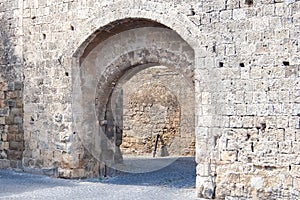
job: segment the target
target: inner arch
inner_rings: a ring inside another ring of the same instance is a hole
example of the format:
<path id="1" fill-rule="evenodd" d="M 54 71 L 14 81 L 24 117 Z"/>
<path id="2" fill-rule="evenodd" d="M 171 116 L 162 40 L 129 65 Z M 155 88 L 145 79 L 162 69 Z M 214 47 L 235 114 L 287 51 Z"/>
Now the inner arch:
<path id="1" fill-rule="evenodd" d="M 194 88 L 194 51 L 177 33 L 166 27 L 153 21 L 136 19 L 129 19 L 124 21 L 113 23 L 99 30 L 91 36 L 77 53 L 77 61 L 78 67 L 75 66 L 73 72 L 75 78 L 73 81 L 73 110 L 74 126 L 77 131 L 87 155 L 80 158 L 83 165 L 91 160 L 90 156 L 98 163 L 100 175 L 105 172 L 105 166 L 114 166 L 116 159 L 116 145 L 115 141 L 111 141 L 108 133 L 110 129 L 116 130 L 112 122 L 112 127 L 107 126 L 110 113 L 111 96 L 116 84 L 120 81 L 122 76 L 128 72 L 156 65 L 163 65 L 171 68 L 183 75 L 183 81 L 188 82 L 191 87 Z M 96 168 L 90 167 L 93 174 L 97 174 Z M 113 140 L 116 140 L 115 135 L 112 135 Z"/>
<path id="2" fill-rule="evenodd" d="M 133 29 L 141 28 L 146 27 L 158 27 L 162 28 L 169 29 L 168 27 L 162 24 L 149 19 L 141 18 L 125 18 L 127 19 L 123 19 L 117 20 L 100 28 L 93 33 L 92 35 L 88 37 L 80 49 L 76 52 L 77 56 L 81 54 L 80 58 L 80 62 L 84 62 L 83 61 L 88 55 L 96 46 L 110 37 L 117 34 Z"/>

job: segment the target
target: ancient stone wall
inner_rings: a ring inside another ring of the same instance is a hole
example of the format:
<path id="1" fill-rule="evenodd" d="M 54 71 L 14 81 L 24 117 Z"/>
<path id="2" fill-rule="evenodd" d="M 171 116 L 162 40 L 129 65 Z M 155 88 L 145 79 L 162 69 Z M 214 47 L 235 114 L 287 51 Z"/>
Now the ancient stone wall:
<path id="1" fill-rule="evenodd" d="M 7 1 L 5 0 L 0 2 L 0 168 L 7 167 L 12 167 L 17 168 L 21 167 L 21 162 L 23 150 L 23 104 L 22 100 L 23 94 L 23 90 L 22 47 L 22 11 L 21 6 L 18 1 Z"/>
<path id="2" fill-rule="evenodd" d="M 120 33 L 125 33 L 121 38 L 133 47 L 130 51 L 122 51 L 122 45 L 111 48 L 123 53 L 117 55 L 107 44 L 106 54 L 99 55 L 99 61 L 110 60 L 105 66 L 107 70 L 101 78 L 111 84 L 118 75 L 109 70 L 125 65 L 132 66 L 154 59 L 171 64 L 181 63 L 180 71 L 184 74 L 183 66 L 191 64 L 195 70 L 188 68 L 186 74 L 194 74 L 195 83 L 196 145 L 197 177 L 197 195 L 205 198 L 230 199 L 297 199 L 300 191 L 299 144 L 299 90 L 299 54 L 300 0 L 194 0 L 190 1 L 176 0 L 159 0 L 153 1 L 135 0 L 90 1 L 80 0 L 51 1 L 35 0 L 15 1 L 1 0 L 0 5 L 0 63 L 1 67 L 0 112 L 1 131 L 0 152 L 0 165 L 15 166 L 21 158 L 22 128 L 22 81 L 24 85 L 23 97 L 24 113 L 23 123 L 25 147 L 22 163 L 25 169 L 52 169 L 63 177 L 75 177 L 94 176 L 99 166 L 89 151 L 101 143 L 83 146 L 93 132 L 83 132 L 81 128 L 92 127 L 90 131 L 96 131 L 90 123 L 75 123 L 91 119 L 97 124 L 97 112 L 85 116 L 82 112 L 85 108 L 80 107 L 84 94 L 91 95 L 86 102 L 90 109 L 96 105 L 95 91 L 83 84 L 82 80 L 93 80 L 93 67 L 82 70 L 81 66 L 91 66 L 86 58 L 96 56 L 91 53 L 95 47 Z M 144 27 L 154 27 L 176 32 L 182 40 L 180 48 L 175 43 L 167 48 L 169 44 L 162 36 L 157 48 L 132 38 L 128 31 Z M 149 49 L 136 48 L 135 44 L 154 47 Z M 174 50 L 182 49 L 178 55 Z M 193 56 L 185 52 L 193 52 Z M 97 92 L 101 93 L 101 85 Z M 23 82 L 22 69 L 25 77 Z"/>
<path id="3" fill-rule="evenodd" d="M 133 155 L 153 155 L 157 134 L 161 135 L 161 140 L 158 140 L 157 156 L 194 156 L 195 152 L 194 107 L 194 93 L 193 86 L 188 83 L 179 73 L 163 66 L 157 66 L 143 70 L 136 74 L 123 85 L 123 111 L 124 115 L 123 124 L 123 141 L 121 147 L 123 153 Z"/>
<path id="4" fill-rule="evenodd" d="M 202 190 L 204 196 L 212 195 L 214 185 L 209 182 L 215 180 L 216 192 L 216 198 L 222 199 L 232 197 L 240 199 L 268 199 L 272 198 L 285 199 L 296 199 L 299 194 L 299 154 L 298 150 L 299 136 L 299 105 L 298 101 L 299 79 L 299 1 L 232 1 L 226 1 L 226 4 L 212 4 L 202 1 L 202 10 L 199 14 L 201 32 L 207 36 L 203 44 L 203 49 L 198 55 L 203 65 L 196 66 L 196 100 L 202 113 L 198 113 L 197 137 L 206 138 L 197 140 L 198 175 L 208 179 L 198 177 L 198 181 L 211 188 Z M 204 164 L 207 158 L 211 159 L 208 163 Z M 203 76 L 209 77 L 206 81 Z M 207 73 L 209 67 L 213 68 Z"/>

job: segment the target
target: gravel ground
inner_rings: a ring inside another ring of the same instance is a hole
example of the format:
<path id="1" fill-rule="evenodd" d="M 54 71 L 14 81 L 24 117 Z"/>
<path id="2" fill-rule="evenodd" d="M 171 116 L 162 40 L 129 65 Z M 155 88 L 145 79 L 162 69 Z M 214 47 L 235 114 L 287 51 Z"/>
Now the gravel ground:
<path id="1" fill-rule="evenodd" d="M 79 199 L 124 200 L 188 200 L 197 199 L 195 193 L 195 165 L 194 158 L 180 158 L 172 162 L 167 159 L 154 159 L 160 163 L 168 163 L 167 166 L 156 171 L 152 171 L 145 173 L 141 173 L 137 170 L 133 172 L 138 172 L 140 173 L 127 172 L 123 172 L 111 178 L 99 179 L 72 180 L 60 179 L 6 170 L 0 170 L 0 199 L 11 200 L 22 199 L 41 199 L 45 200 L 62 199 Z M 135 166 L 153 166 L 153 159 L 139 159 L 138 162 L 134 162 Z M 131 158 L 129 163 L 133 163 Z M 132 165 L 127 165 L 131 167 Z"/>

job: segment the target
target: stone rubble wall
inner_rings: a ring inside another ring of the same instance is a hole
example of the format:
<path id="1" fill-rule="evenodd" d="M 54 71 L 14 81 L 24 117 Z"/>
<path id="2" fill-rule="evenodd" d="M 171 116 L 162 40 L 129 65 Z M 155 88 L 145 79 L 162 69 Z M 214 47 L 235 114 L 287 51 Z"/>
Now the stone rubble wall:
<path id="1" fill-rule="evenodd" d="M 23 131 L 23 105 L 22 101 L 23 95 L 23 88 L 22 43 L 22 13 L 21 4 L 17 1 L 7 1 L 5 0 L 0 2 L 0 78 L 0 168 L 5 168 L 9 167 L 16 168 L 21 168 L 21 161 L 24 148 Z"/>
<path id="2" fill-rule="evenodd" d="M 146 69 L 136 74 L 123 85 L 123 111 L 124 115 L 123 124 L 124 128 L 123 133 L 123 140 L 121 149 L 124 154 L 147 155 L 153 156 L 153 154 L 157 133 L 162 137 L 162 143 L 159 139 L 158 148 L 156 156 L 194 156 L 195 152 L 194 107 L 194 91 L 179 73 L 163 66 L 157 66 Z"/>
<path id="3" fill-rule="evenodd" d="M 199 62 L 203 64 L 196 67 L 196 102 L 200 102 L 197 123 L 197 151 L 198 173 L 202 178 L 197 179 L 202 195 L 207 197 L 214 196 L 219 199 L 297 199 L 300 191 L 299 180 L 299 120 L 299 66 L 300 62 L 299 51 L 299 27 L 300 1 L 294 1 L 239 1 L 226 1 L 228 4 L 210 4 L 203 1 L 202 6 L 203 10 L 193 17 L 200 19 L 199 26 L 206 39 L 202 40 L 203 48 L 198 54 Z M 212 69 L 207 73 L 208 66 Z M 216 185 L 216 192 L 212 192 Z M 203 74 L 208 77 L 204 79 Z M 245 2 L 250 2 L 248 6 Z"/>

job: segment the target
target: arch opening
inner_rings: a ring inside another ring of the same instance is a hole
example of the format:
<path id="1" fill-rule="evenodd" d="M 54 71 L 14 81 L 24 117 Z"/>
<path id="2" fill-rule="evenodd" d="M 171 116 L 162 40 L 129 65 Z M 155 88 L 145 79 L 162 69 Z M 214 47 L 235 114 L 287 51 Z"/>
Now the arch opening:
<path id="1" fill-rule="evenodd" d="M 74 76 L 73 85 L 74 96 L 73 100 L 74 126 L 77 131 L 81 141 L 81 145 L 86 153 L 81 158 L 80 164 L 84 165 L 92 159 L 94 164 L 87 169 L 86 176 L 91 176 L 104 175 L 108 173 L 107 168 L 116 168 L 116 164 L 123 162 L 123 157 L 120 147 L 123 141 L 124 122 L 123 118 L 127 117 L 123 112 L 123 100 L 116 96 L 117 87 L 126 85 L 124 81 L 131 78 L 140 72 L 151 68 L 155 66 L 165 66 L 174 73 L 181 75 L 174 83 L 183 83 L 186 85 L 180 88 L 182 92 L 188 88 L 194 91 L 194 50 L 174 31 L 163 25 L 153 21 L 144 19 L 126 19 L 108 25 L 95 32 L 75 54 L 76 60 L 76 66 L 73 71 Z M 184 131 L 181 126 L 182 122 L 182 116 L 186 114 L 186 122 L 192 122 L 193 131 L 190 131 L 190 138 L 195 138 L 194 133 L 194 108 L 187 112 L 181 108 L 180 92 L 176 95 L 163 85 L 155 84 L 146 85 L 141 86 L 140 90 L 151 94 L 157 90 L 162 91 L 156 95 L 163 95 L 171 100 L 169 105 L 162 106 L 160 101 L 155 107 L 156 111 L 161 111 L 170 116 L 168 120 L 179 121 L 177 124 L 168 128 L 166 124 L 161 129 L 176 135 Z M 166 143 L 171 150 L 171 144 L 176 139 L 177 144 L 181 142 L 179 137 L 174 137 L 170 143 L 170 137 L 160 138 L 167 141 Z M 195 152 L 194 147 L 195 141 L 190 141 L 191 149 Z M 172 153 L 169 148 L 165 155 Z M 173 155 L 184 155 L 184 153 L 177 153 Z M 191 155 L 195 153 L 190 152 L 185 155 Z M 194 107 L 194 101 L 189 104 Z M 131 97 L 138 97 L 137 93 Z M 191 98 L 193 98 L 194 92 L 191 93 Z M 167 83 L 172 85 L 172 80 Z M 144 99 L 150 95 L 144 95 Z M 143 105 L 142 101 L 137 103 Z M 172 107 L 173 111 L 168 111 Z M 165 153 L 160 152 L 160 156 Z M 131 102 L 135 101 L 131 98 Z"/>
<path id="2" fill-rule="evenodd" d="M 128 155 L 155 157 L 176 156 L 194 156 L 195 152 L 194 150 L 195 142 L 194 132 L 193 105 L 194 99 L 193 88 L 189 87 L 188 83 L 182 80 L 183 78 L 181 74 L 164 66 L 153 66 L 138 72 L 122 86 L 123 104 L 123 141 L 121 148 L 123 154 Z"/>

